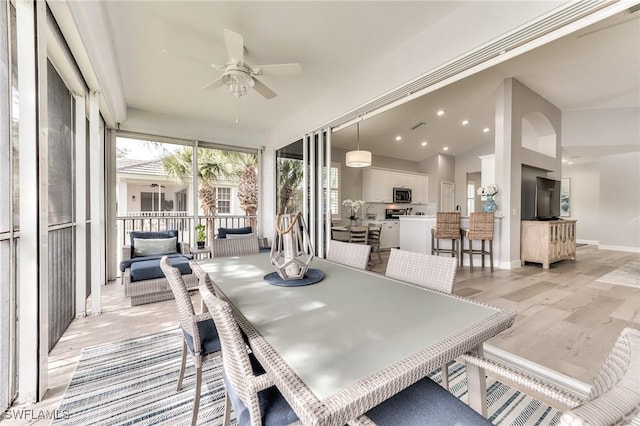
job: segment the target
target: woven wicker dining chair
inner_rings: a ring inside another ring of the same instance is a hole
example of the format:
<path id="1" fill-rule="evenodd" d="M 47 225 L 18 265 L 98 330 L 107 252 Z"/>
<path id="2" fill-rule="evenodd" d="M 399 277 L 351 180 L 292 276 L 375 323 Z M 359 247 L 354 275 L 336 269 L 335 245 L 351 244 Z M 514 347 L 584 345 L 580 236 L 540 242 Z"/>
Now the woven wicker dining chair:
<path id="1" fill-rule="evenodd" d="M 370 245 L 357 244 L 344 242 L 335 240 L 331 240 L 329 248 L 326 258 L 327 260 L 338 263 L 355 268 L 366 270 L 368 263 L 371 249 Z"/>
<path id="2" fill-rule="evenodd" d="M 470 271 L 473 272 L 473 256 L 478 254 L 481 255 L 481 264 L 484 269 L 485 265 L 485 255 L 489 255 L 490 267 L 491 272 L 494 272 L 493 257 L 494 216 L 494 212 L 470 212 L 469 229 L 461 229 L 461 264 L 464 253 L 469 253 Z M 481 249 L 473 249 L 473 241 L 481 241 Z M 468 248 L 464 249 L 464 241 L 465 237 L 468 241 Z M 484 242 L 488 242 L 488 247 L 487 249 Z"/>
<path id="3" fill-rule="evenodd" d="M 195 386 L 194 404 L 191 421 L 192 426 L 196 424 L 199 408 L 201 389 L 202 367 L 203 362 L 221 355 L 221 343 L 213 320 L 209 314 L 195 314 L 192 302 L 179 270 L 171 265 L 170 260 L 167 256 L 162 256 L 160 266 L 168 281 L 176 303 L 181 327 L 183 334 L 183 340 L 181 362 L 177 386 L 177 390 L 181 391 L 184 374 L 187 352 L 194 361 L 196 379 Z"/>
<path id="4" fill-rule="evenodd" d="M 460 227 L 460 212 L 436 212 L 436 226 L 431 229 L 431 254 L 439 255 L 441 252 L 446 253 L 450 253 L 452 257 L 460 256 L 459 255 Z M 451 249 L 440 248 L 440 239 L 451 240 Z"/>
<path id="5" fill-rule="evenodd" d="M 259 243 L 257 237 L 253 234 L 247 234 L 247 237 L 237 238 L 216 238 L 211 241 L 211 254 L 213 258 L 222 257 L 228 257 L 255 254 L 259 253 Z"/>
<path id="6" fill-rule="evenodd" d="M 253 425 L 274 424 L 283 425 L 292 424 L 301 425 L 296 415 L 274 385 L 273 379 L 266 373 L 254 356 L 248 354 L 246 344 L 229 304 L 215 296 L 206 285 L 200 285 L 199 290 L 201 295 L 211 314 L 219 332 L 223 355 L 223 376 L 227 393 L 224 420 L 229 419 L 229 400 L 233 406 L 238 425 Z"/>
<path id="7" fill-rule="evenodd" d="M 640 329 L 624 328 L 602 365 L 592 384 L 591 391 L 586 399 L 573 395 L 529 374 L 501 364 L 495 361 L 473 354 L 465 354 L 460 357 L 465 363 L 484 368 L 486 373 L 494 378 L 512 383 L 527 391 L 531 395 L 555 402 L 561 408 L 566 409 L 560 420 L 559 425 L 621 425 L 638 424 L 640 413 Z"/>
<path id="8" fill-rule="evenodd" d="M 392 248 L 390 254 L 385 275 L 392 278 L 408 283 L 415 286 L 426 288 L 443 292 L 452 295 L 454 286 L 457 268 L 457 262 L 455 258 L 441 257 Z M 449 389 L 449 377 L 447 363 L 442 366 L 442 385 L 445 389 Z"/>

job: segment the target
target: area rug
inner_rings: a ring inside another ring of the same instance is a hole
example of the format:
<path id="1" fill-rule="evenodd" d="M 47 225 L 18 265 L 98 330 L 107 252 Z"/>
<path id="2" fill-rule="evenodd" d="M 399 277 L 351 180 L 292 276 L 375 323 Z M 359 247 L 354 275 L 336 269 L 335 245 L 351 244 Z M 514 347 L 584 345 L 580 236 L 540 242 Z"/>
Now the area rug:
<path id="1" fill-rule="evenodd" d="M 176 386 L 181 352 L 182 338 L 180 332 L 176 330 L 119 342 L 84 348 L 72 379 L 60 405 L 59 412 L 66 415 L 54 421 L 54 425 L 189 425 L 194 391 L 194 370 L 192 365 L 186 370 L 182 391 L 176 392 Z M 487 383 L 489 420 L 496 425 L 556 425 L 562 414 L 558 411 L 489 377 Z M 198 425 L 221 424 L 224 404 L 224 388 L 222 383 L 220 359 L 207 361 L 203 368 L 203 385 Z M 467 388 L 464 364 L 453 362 L 449 367 L 451 392 L 467 403 Z M 439 370 L 429 376 L 440 383 L 441 375 Z M 232 425 L 237 424 L 232 412 Z"/>
<path id="2" fill-rule="evenodd" d="M 624 265 L 597 279 L 597 282 L 640 288 L 640 261 L 630 261 Z"/>

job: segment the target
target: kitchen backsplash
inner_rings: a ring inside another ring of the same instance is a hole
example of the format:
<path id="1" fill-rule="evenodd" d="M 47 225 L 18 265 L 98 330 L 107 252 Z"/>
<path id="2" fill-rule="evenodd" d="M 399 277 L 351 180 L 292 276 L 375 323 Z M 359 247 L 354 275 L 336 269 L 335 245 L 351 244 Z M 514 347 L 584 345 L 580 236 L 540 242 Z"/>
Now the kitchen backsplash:
<path id="1" fill-rule="evenodd" d="M 385 209 L 411 209 L 408 214 L 416 215 L 423 214 L 429 216 L 435 215 L 437 207 L 436 203 L 428 203 L 419 205 L 409 204 L 392 204 L 370 203 L 366 203 L 362 208 L 361 218 L 365 219 L 369 218 L 378 220 L 385 219 Z"/>

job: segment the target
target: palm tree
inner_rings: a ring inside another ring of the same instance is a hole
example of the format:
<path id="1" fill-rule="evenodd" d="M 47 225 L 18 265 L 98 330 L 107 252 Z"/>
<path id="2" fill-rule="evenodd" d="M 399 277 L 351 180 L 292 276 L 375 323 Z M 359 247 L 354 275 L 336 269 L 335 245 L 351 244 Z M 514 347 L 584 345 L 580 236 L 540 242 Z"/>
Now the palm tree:
<path id="1" fill-rule="evenodd" d="M 240 208 L 244 211 L 247 216 L 256 216 L 258 208 L 258 190 L 257 167 L 257 155 L 235 151 L 222 151 L 222 155 L 228 162 L 228 166 L 232 174 L 236 175 L 239 179 L 238 197 L 240 204 Z"/>
<path id="2" fill-rule="evenodd" d="M 295 159 L 278 158 L 277 183 L 278 197 L 279 203 L 278 210 L 279 214 L 292 213 L 296 210 L 300 210 L 296 205 L 294 197 L 299 196 L 301 191 L 301 186 L 303 178 L 303 162 Z"/>
<path id="3" fill-rule="evenodd" d="M 198 194 L 204 214 L 209 217 L 207 221 L 208 236 L 210 240 L 214 238 L 214 228 L 215 228 L 213 216 L 217 215 L 216 191 L 215 190 L 216 183 L 220 178 L 229 176 L 229 171 L 219 150 L 198 148 L 198 162 L 197 169 L 199 186 L 198 190 Z M 193 149 L 190 147 L 186 147 L 181 150 L 162 158 L 162 163 L 163 167 L 169 176 L 182 183 L 190 183 L 192 176 L 192 169 Z"/>

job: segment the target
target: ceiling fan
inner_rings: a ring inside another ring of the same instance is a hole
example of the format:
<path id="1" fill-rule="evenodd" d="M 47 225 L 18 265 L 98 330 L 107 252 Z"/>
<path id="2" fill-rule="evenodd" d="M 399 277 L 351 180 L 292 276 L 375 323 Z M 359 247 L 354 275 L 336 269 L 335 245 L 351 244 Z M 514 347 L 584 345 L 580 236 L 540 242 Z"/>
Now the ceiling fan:
<path id="1" fill-rule="evenodd" d="M 205 85 L 202 90 L 212 90 L 220 87 L 226 85 L 229 92 L 234 96 L 239 98 L 248 94 L 252 88 L 266 99 L 270 99 L 275 97 L 276 93 L 255 77 L 265 75 L 281 76 L 296 75 L 301 73 L 301 67 L 299 63 L 277 64 L 250 66 L 244 62 L 244 48 L 243 37 L 239 34 L 225 28 L 224 33 L 226 48 L 228 55 L 228 62 L 223 66 L 212 64 L 214 69 L 224 71 L 221 77 Z"/>

